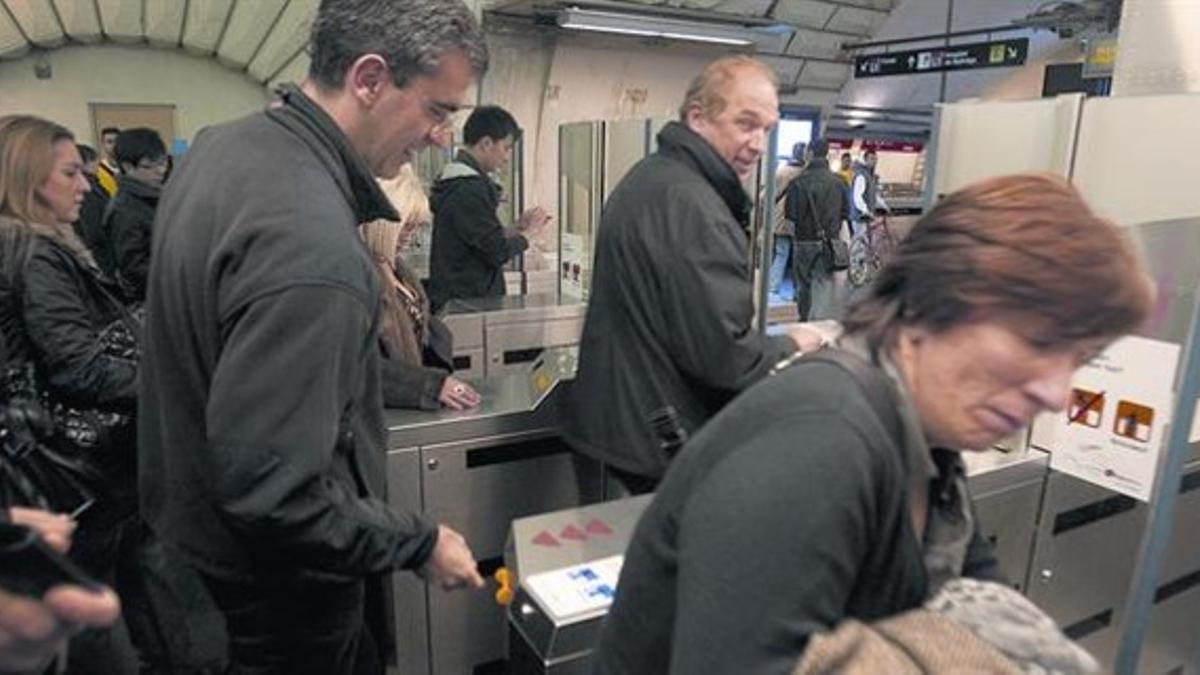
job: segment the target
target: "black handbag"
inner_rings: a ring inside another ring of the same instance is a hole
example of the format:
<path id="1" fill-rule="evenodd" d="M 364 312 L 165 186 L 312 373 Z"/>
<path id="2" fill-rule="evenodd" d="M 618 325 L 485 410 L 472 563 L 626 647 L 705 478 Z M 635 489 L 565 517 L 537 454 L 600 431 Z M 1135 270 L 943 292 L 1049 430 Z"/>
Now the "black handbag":
<path id="1" fill-rule="evenodd" d="M 7 363 L 2 374 L 5 399 L 0 408 L 0 506 L 21 505 L 60 513 L 77 514 L 91 504 L 94 497 L 89 485 L 97 485 L 99 474 L 85 458 L 83 448 L 69 440 L 56 425 L 51 415 L 41 403 L 32 363 Z"/>
<path id="2" fill-rule="evenodd" d="M 814 224 L 817 228 L 825 245 L 825 251 L 831 271 L 842 271 L 848 269 L 850 265 L 850 259 L 849 248 L 846 242 L 839 238 L 831 238 L 823 224 L 819 221 L 816 208 L 810 191 L 804 190 L 813 219 Z"/>

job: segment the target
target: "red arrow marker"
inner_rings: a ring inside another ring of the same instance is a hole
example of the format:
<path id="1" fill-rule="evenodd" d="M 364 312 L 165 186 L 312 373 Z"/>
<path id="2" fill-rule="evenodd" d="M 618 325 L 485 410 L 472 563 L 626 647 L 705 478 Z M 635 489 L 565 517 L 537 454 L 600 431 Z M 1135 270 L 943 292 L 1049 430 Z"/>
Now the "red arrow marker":
<path id="1" fill-rule="evenodd" d="M 613 534 L 613 531 L 607 523 L 597 518 L 594 518 L 585 525 L 585 529 L 588 534 L 608 536 Z"/>
<path id="2" fill-rule="evenodd" d="M 549 532 L 544 530 L 532 539 L 532 543 L 536 545 L 555 547 L 560 546 L 560 542 Z"/>
<path id="3" fill-rule="evenodd" d="M 564 528 L 558 535 L 563 539 L 581 541 L 587 540 L 587 536 L 585 532 L 573 524 Z"/>

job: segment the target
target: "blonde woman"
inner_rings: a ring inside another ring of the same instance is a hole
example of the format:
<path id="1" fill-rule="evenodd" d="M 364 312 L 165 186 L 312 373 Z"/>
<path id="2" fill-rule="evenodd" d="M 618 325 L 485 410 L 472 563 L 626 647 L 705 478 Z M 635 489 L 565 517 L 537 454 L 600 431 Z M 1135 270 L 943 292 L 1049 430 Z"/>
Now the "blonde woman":
<path id="1" fill-rule="evenodd" d="M 480 397 L 472 387 L 452 376 L 452 335 L 430 311 L 428 299 L 419 281 L 405 265 L 399 253 L 419 227 L 432 219 L 427 199 L 410 164 L 394 179 L 380 183 L 401 216 L 402 222 L 379 220 L 361 226 L 362 236 L 375 261 L 384 291 L 380 325 L 380 341 L 383 354 L 383 385 L 385 406 L 434 410 L 444 406 L 458 411 L 479 405 Z"/>
<path id="2" fill-rule="evenodd" d="M 96 577 L 116 586 L 119 594 L 126 594 L 116 574 L 125 559 L 138 504 L 134 493 L 136 429 L 132 417 L 136 407 L 138 371 L 136 349 L 117 355 L 106 344 L 126 314 L 112 287 L 101 277 L 93 257 L 72 228 L 89 187 L 72 134 L 61 125 L 29 115 L 0 116 L 0 332 L 8 349 L 8 364 L 32 363 L 38 388 L 47 391 L 55 402 L 95 412 L 96 416 L 120 420 L 120 424 L 82 427 L 65 415 L 55 415 L 59 431 L 78 446 L 98 472 L 99 484 L 90 485 L 97 499 L 80 517 L 71 556 Z M 113 634 L 88 632 L 72 640 L 72 672 L 137 672 L 131 646 Z"/>

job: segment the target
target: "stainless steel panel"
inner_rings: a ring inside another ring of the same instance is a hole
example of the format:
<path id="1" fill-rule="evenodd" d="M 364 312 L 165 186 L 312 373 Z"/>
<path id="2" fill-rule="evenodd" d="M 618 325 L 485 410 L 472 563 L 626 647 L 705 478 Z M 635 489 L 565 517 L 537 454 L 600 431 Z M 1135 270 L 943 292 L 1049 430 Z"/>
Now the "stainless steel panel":
<path id="1" fill-rule="evenodd" d="M 489 323 L 487 327 L 487 374 L 491 377 L 528 371 L 532 359 L 527 356 L 542 348 L 577 345 L 582 332 L 583 322 L 582 314 L 570 318 L 537 322 Z"/>
<path id="2" fill-rule="evenodd" d="M 1016 589 L 1023 590 L 1027 579 L 1036 528 L 1038 513 L 1044 482 L 1040 479 L 974 499 L 979 529 L 982 535 L 993 542 L 1000 570 Z"/>
<path id="3" fill-rule="evenodd" d="M 429 663 L 426 585 L 420 578 L 410 572 L 398 572 L 392 575 L 392 607 L 397 653 L 397 664 L 401 673 L 416 675 L 429 675 Z M 400 448 L 389 451 L 387 457 L 387 482 L 389 503 L 400 509 L 413 512 L 422 512 L 421 487 L 421 467 L 419 451 L 415 448 Z"/>
<path id="4" fill-rule="evenodd" d="M 484 351 L 481 347 L 466 349 L 458 349 L 457 344 L 453 354 L 455 365 L 455 375 L 461 378 L 474 379 L 483 379 L 486 375 L 486 360 Z"/>
<path id="5" fill-rule="evenodd" d="M 581 503 L 572 455 L 568 446 L 556 436 L 544 431 L 474 440 L 469 442 L 429 446 L 421 449 L 425 511 L 430 517 L 453 527 L 465 535 L 477 557 L 483 558 L 502 555 L 506 536 L 513 519 L 575 506 Z"/>
<path id="6" fill-rule="evenodd" d="M 1084 640 L 1099 658 L 1111 659 L 1115 650 L 1116 626 L 1131 580 L 1145 519 L 1144 507 L 1132 500 L 1064 474 L 1052 472 L 1048 481 L 1027 591 L 1027 595 L 1065 628 L 1112 610 L 1109 626 Z M 1064 528 L 1058 534 L 1054 532 L 1056 521 Z M 1089 507 L 1093 513 L 1081 511 L 1081 507 Z M 1088 518 L 1096 519 L 1072 527 Z"/>
<path id="7" fill-rule="evenodd" d="M 581 500 L 571 454 L 561 440 L 548 433 L 512 435 L 422 448 L 423 480 L 426 513 L 439 522 L 445 523 L 464 534 L 478 559 L 484 560 L 501 556 L 509 525 L 514 518 L 578 505 Z M 474 666 L 504 657 L 505 651 L 505 611 L 486 593 L 445 593 L 429 590 L 430 648 L 434 674 L 470 673 Z M 533 457 L 521 458 L 526 451 Z"/>
<path id="8" fill-rule="evenodd" d="M 1119 625 L 1129 591 L 1137 556 L 1137 544 L 1145 529 L 1146 511 L 1144 506 L 1134 500 L 1061 473 L 1052 472 L 1048 480 L 1026 594 L 1070 633 L 1104 665 L 1109 668 L 1115 659 L 1120 636 Z M 1078 628 L 1083 634 L 1074 634 L 1071 628 Z M 1054 533 L 1057 522 L 1061 532 Z"/>
<path id="9" fill-rule="evenodd" d="M 1193 587 L 1187 591 L 1171 597 L 1155 605 L 1139 665 L 1138 672 L 1156 675 L 1165 674 L 1194 675 L 1199 672 L 1192 662 L 1197 650 L 1197 619 L 1200 615 L 1200 587 Z"/>
<path id="10" fill-rule="evenodd" d="M 483 316 L 476 312 L 454 312 L 449 306 L 441 317 L 444 324 L 450 331 L 454 338 L 454 348 L 456 352 L 469 349 L 483 349 L 484 343 Z"/>

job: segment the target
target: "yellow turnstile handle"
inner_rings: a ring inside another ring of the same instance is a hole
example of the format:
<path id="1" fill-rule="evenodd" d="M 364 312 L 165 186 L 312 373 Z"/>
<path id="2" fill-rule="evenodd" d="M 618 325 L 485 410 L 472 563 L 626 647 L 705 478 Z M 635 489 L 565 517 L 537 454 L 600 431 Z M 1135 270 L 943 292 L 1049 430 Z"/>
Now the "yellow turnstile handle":
<path id="1" fill-rule="evenodd" d="M 498 587 L 494 595 L 495 601 L 502 606 L 508 606 L 512 602 L 514 593 L 513 592 L 511 574 L 506 568 L 502 567 L 496 570 L 493 576 L 498 585 Z"/>

